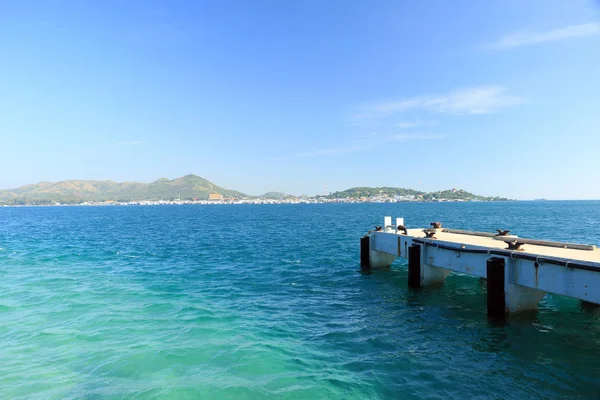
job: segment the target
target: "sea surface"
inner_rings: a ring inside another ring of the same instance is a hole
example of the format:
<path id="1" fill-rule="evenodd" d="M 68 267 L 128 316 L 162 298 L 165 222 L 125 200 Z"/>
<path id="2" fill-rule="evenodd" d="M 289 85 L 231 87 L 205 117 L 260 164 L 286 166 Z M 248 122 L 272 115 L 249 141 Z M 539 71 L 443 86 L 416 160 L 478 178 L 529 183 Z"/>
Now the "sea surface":
<path id="1" fill-rule="evenodd" d="M 264 399 L 507 399 L 600 398 L 600 312 L 573 299 L 547 294 L 536 312 L 512 317 L 506 325 L 490 322 L 486 316 L 485 284 L 472 277 L 451 274 L 444 287 L 408 290 L 406 264 L 400 259 L 388 270 L 361 272 L 359 264 L 359 237 L 383 221 L 383 216 L 405 217 L 408 227 L 420 227 L 439 220 L 447 227 L 482 230 L 509 229 L 520 236 L 600 244 L 600 202 L 548 202 L 375 204 L 56 207 L 0 208 L 0 399 Z"/>

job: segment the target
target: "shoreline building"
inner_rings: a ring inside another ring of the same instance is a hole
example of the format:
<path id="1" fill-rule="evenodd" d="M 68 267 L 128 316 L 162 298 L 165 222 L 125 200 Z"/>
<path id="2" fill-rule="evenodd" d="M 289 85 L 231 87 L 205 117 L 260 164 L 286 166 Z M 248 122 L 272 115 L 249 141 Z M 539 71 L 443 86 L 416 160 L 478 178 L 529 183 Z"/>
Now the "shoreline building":
<path id="1" fill-rule="evenodd" d="M 224 200 L 224 196 L 222 194 L 216 193 L 210 193 L 209 196 L 208 200 L 211 201 L 222 201 Z"/>

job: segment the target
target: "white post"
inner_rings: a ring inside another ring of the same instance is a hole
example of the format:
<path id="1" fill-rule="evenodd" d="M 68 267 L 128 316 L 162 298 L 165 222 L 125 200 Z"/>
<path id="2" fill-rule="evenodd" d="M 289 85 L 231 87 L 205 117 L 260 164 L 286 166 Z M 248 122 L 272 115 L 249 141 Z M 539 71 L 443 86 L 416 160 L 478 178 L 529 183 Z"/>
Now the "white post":
<path id="1" fill-rule="evenodd" d="M 384 219 L 384 224 L 383 228 L 384 232 L 388 232 L 391 228 L 390 227 L 392 223 L 392 217 L 390 216 L 385 216 Z"/>

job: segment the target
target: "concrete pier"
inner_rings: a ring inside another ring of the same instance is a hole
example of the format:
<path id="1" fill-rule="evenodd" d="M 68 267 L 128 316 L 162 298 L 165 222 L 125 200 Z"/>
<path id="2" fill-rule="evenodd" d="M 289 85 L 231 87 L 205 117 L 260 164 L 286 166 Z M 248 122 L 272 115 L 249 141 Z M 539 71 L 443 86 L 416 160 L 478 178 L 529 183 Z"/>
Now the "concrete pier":
<path id="1" fill-rule="evenodd" d="M 495 318 L 504 318 L 511 313 L 536 309 L 538 303 L 546 293 L 565 295 L 593 304 L 600 305 L 600 252 L 597 246 L 519 238 L 505 230 L 494 233 L 468 231 L 442 228 L 441 223 L 432 223 L 433 229 L 405 229 L 403 218 L 396 218 L 397 225 L 391 225 L 391 217 L 385 217 L 383 226 L 371 231 L 361 239 L 361 264 L 363 268 L 385 268 L 390 266 L 397 257 L 408 258 L 408 285 L 413 288 L 442 284 L 451 271 L 486 278 L 488 289 L 488 315 Z"/>

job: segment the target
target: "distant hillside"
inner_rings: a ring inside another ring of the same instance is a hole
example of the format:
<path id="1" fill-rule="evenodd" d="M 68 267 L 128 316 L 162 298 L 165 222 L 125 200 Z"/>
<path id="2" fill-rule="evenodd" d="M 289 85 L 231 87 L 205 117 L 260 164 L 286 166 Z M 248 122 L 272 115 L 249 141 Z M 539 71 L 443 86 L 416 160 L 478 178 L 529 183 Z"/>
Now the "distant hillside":
<path id="1" fill-rule="evenodd" d="M 281 192 L 272 191 L 256 197 L 259 197 L 257 198 L 270 199 L 286 199 L 294 196 Z"/>
<path id="2" fill-rule="evenodd" d="M 165 178 L 159 179 L 151 183 L 101 181 L 85 180 L 70 180 L 58 182 L 43 182 L 22 186 L 18 188 L 9 190 L 0 190 L 0 205 L 26 205 L 35 204 L 39 205 L 59 203 L 64 204 L 77 204 L 88 201 L 93 202 L 111 201 L 122 202 L 152 200 L 191 200 L 195 199 L 206 200 L 212 192 L 221 194 L 225 197 L 242 198 L 250 197 L 240 192 L 223 188 L 201 177 L 192 174 L 171 180 Z M 339 198 L 371 198 L 381 196 L 392 197 L 396 196 L 411 197 L 418 201 L 447 200 L 460 200 L 501 201 L 509 199 L 498 197 L 486 197 L 455 189 L 435 192 L 424 192 L 411 189 L 388 187 L 357 187 L 323 196 L 316 196 L 320 198 L 334 199 Z M 256 197 L 265 199 L 284 200 L 295 197 L 285 193 L 272 191 Z M 302 195 L 301 199 L 308 199 L 308 196 Z"/>
<path id="3" fill-rule="evenodd" d="M 411 195 L 416 196 L 425 194 L 425 192 L 418 191 L 410 189 L 387 187 L 355 187 L 339 192 L 335 192 L 325 197 L 328 198 L 350 198 L 371 197 L 383 195 L 394 196 L 409 196 Z"/>
<path id="4" fill-rule="evenodd" d="M 191 174 L 172 180 L 163 178 L 151 183 L 124 182 L 120 183 L 110 181 L 72 180 L 57 182 L 42 182 L 35 184 L 27 185 L 11 190 L 0 190 L 0 204 L 49 204 L 57 202 L 64 203 L 80 203 L 86 201 L 129 201 L 150 200 L 199 199 L 207 199 L 211 193 L 218 193 L 228 197 L 246 197 L 245 194 L 220 187 L 205 179 L 195 175 Z"/>
<path id="5" fill-rule="evenodd" d="M 456 190 L 446 190 L 426 193 L 422 196 L 424 200 L 440 199 L 455 200 L 469 200 L 492 201 L 507 201 L 511 199 L 497 196 L 483 196 L 474 194 L 461 189 Z"/>
<path id="6" fill-rule="evenodd" d="M 356 198 L 382 196 L 386 195 L 391 197 L 396 196 L 413 196 L 427 200 L 441 199 L 452 200 L 468 200 L 491 201 L 506 201 L 510 199 L 499 197 L 489 197 L 477 195 L 463 190 L 446 190 L 434 192 L 424 192 L 411 189 L 387 187 L 355 187 L 339 192 L 333 193 L 325 197 L 332 199 L 339 198 Z"/>

